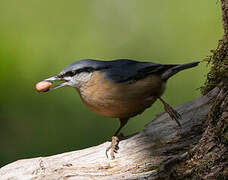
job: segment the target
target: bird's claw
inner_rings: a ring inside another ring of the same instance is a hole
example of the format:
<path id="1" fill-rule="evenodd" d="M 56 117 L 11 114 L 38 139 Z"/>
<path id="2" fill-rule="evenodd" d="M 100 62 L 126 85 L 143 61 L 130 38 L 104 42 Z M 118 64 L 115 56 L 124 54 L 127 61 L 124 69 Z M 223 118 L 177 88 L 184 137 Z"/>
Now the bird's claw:
<path id="1" fill-rule="evenodd" d="M 108 156 L 108 152 L 110 151 L 110 155 L 111 159 L 115 159 L 115 155 L 114 154 L 118 152 L 119 148 L 118 143 L 119 145 L 119 138 L 117 136 L 113 136 L 112 139 L 111 145 L 107 147 L 106 152 L 106 157 L 109 158 Z"/>
<path id="2" fill-rule="evenodd" d="M 173 109 L 174 110 L 173 115 L 174 113 L 174 117 L 171 119 L 174 119 L 180 128 L 181 127 L 182 127 L 180 122 L 179 119 L 182 119 L 181 115 L 176 111 Z"/>
<path id="3" fill-rule="evenodd" d="M 164 106 L 165 111 L 168 113 L 171 118 L 171 119 L 175 120 L 179 127 L 181 127 L 181 125 L 179 121 L 180 118 L 181 120 L 181 115 L 168 104 L 163 100 L 160 98 L 160 99 Z"/>
<path id="4" fill-rule="evenodd" d="M 175 110 L 172 108 L 170 108 L 168 112 L 168 114 L 169 114 L 171 118 L 175 120 L 179 127 L 181 127 L 181 123 L 180 125 L 179 119 L 181 119 L 181 115 Z"/>

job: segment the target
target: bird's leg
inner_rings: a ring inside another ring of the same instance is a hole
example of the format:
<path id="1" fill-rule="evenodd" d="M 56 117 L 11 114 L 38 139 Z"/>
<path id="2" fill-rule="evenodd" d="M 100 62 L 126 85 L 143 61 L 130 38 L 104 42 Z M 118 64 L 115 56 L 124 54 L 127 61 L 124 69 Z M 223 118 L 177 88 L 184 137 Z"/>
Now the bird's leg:
<path id="1" fill-rule="evenodd" d="M 128 121 L 128 118 L 121 118 L 119 119 L 120 121 L 120 126 L 115 133 L 112 138 L 112 141 L 110 146 L 108 148 L 107 146 L 106 152 L 106 156 L 108 159 L 108 151 L 110 151 L 110 155 L 111 159 L 114 159 L 115 158 L 114 153 L 118 153 L 117 152 L 119 148 L 118 143 L 119 145 L 119 138 L 118 136 L 120 131 Z"/>
<path id="2" fill-rule="evenodd" d="M 169 115 L 171 118 L 175 120 L 179 127 L 181 127 L 181 125 L 179 121 L 177 120 L 181 118 L 181 115 L 175 110 L 167 103 L 160 97 L 159 98 L 159 99 L 163 104 L 165 110 Z"/>

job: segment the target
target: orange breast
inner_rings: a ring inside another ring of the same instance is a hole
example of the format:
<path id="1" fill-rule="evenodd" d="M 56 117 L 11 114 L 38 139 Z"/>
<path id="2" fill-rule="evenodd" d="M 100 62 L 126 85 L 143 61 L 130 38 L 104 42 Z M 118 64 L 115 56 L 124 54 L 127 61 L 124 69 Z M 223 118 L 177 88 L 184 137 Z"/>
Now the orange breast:
<path id="1" fill-rule="evenodd" d="M 162 94 L 164 90 L 163 81 L 157 76 L 151 75 L 141 80 L 131 83 L 117 83 L 109 81 L 104 78 L 104 74 L 99 72 L 93 72 L 92 76 L 90 81 L 82 86 L 79 91 L 81 97 L 86 106 L 94 112 L 103 116 L 109 117 L 120 118 L 126 118 L 134 116 L 142 112 L 147 108 L 151 106 L 151 104 L 155 102 L 156 98 Z"/>

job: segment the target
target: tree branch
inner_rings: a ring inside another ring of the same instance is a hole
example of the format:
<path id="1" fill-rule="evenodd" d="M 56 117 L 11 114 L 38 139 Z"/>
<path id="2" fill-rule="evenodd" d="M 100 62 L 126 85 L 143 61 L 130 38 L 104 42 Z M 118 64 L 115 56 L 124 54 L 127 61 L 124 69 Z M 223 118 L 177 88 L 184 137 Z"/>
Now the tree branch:
<path id="1" fill-rule="evenodd" d="M 161 114 L 157 117 L 139 133 L 120 142 L 120 149 L 114 160 L 110 160 L 105 157 L 105 149 L 110 144 L 109 142 L 93 147 L 82 150 L 60 154 L 48 157 L 42 157 L 17 161 L 5 166 L 0 169 L 0 175 L 1 179 L 72 179 L 123 179 L 156 178 L 160 178 L 164 176 L 164 172 L 168 175 L 166 170 L 175 165 L 175 163 L 187 157 L 190 147 L 198 142 L 202 134 L 202 123 L 207 119 L 207 115 L 210 110 L 210 102 L 216 95 L 220 89 L 216 88 L 208 94 L 190 102 L 183 104 L 175 109 L 181 114 L 182 118 L 181 123 L 183 128 L 178 128 L 175 121 L 171 120 L 167 113 Z"/>

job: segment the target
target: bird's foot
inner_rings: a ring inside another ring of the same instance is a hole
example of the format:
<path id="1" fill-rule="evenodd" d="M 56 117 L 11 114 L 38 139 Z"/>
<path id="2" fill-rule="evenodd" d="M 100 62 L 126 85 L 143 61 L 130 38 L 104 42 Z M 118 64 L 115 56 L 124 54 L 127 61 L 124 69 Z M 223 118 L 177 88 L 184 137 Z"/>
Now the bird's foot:
<path id="1" fill-rule="evenodd" d="M 175 120 L 179 127 L 181 127 L 181 125 L 178 119 L 181 119 L 181 115 L 168 104 L 163 102 L 164 107 L 165 111 L 169 114 L 170 117 Z"/>
<path id="2" fill-rule="evenodd" d="M 116 136 L 114 136 L 113 135 L 111 144 L 108 148 L 107 146 L 106 153 L 106 157 L 109 158 L 108 155 L 109 150 L 110 152 L 110 157 L 111 159 L 115 159 L 115 155 L 114 154 L 118 152 L 119 148 L 118 143 L 119 145 L 119 138 Z"/>

